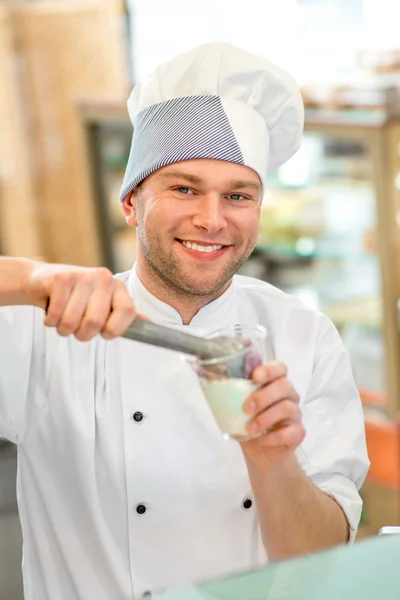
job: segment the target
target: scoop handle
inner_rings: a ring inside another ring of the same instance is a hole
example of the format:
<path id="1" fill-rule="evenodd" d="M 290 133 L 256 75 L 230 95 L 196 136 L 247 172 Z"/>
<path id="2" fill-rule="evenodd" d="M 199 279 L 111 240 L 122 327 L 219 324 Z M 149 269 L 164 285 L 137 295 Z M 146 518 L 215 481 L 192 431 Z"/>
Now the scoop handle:
<path id="1" fill-rule="evenodd" d="M 137 317 L 122 335 L 125 338 L 184 353 L 185 354 L 193 355 L 205 360 L 218 356 L 218 343 L 214 341 L 195 336 L 169 327 L 163 326 L 147 320 Z"/>

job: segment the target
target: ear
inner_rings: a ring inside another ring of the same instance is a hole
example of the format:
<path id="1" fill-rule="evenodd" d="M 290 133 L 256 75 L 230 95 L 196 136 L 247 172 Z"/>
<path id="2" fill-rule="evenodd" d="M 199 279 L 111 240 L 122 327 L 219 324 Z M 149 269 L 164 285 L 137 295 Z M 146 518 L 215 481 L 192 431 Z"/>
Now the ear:
<path id="1" fill-rule="evenodd" d="M 136 188 L 125 197 L 122 203 L 122 209 L 125 216 L 125 219 L 128 225 L 132 227 L 137 227 L 137 204 L 138 188 Z"/>

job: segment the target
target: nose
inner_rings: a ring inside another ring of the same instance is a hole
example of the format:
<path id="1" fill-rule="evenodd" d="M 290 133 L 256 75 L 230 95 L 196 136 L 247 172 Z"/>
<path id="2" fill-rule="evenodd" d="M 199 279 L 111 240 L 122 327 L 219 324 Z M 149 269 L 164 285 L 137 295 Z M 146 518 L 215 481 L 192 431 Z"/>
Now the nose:
<path id="1" fill-rule="evenodd" d="M 199 229 L 208 233 L 211 235 L 217 233 L 227 226 L 227 222 L 224 215 L 224 208 L 220 196 L 217 194 L 210 193 L 210 194 L 200 196 L 196 204 L 195 213 L 192 218 L 193 225 Z"/>

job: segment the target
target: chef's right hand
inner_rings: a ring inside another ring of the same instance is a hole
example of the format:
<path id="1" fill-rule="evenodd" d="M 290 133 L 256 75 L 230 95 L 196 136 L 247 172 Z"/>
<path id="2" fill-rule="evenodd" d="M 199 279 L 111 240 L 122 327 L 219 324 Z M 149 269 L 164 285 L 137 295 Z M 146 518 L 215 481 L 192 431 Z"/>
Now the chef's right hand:
<path id="1" fill-rule="evenodd" d="M 88 268 L 64 265 L 40 263 L 35 262 L 26 273 L 23 289 L 29 303 L 47 309 L 44 325 L 54 327 L 61 336 L 75 335 L 78 340 L 85 341 L 90 339 L 99 333 L 106 339 L 111 339 L 122 334 L 134 320 L 136 316 L 136 309 L 124 283 L 114 278 L 109 270 L 105 268 Z"/>

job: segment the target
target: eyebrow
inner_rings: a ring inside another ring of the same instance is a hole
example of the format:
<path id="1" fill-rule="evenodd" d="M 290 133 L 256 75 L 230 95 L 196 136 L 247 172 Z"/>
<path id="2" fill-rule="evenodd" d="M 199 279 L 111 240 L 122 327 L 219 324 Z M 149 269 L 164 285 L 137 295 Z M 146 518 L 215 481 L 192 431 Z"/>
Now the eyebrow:
<path id="1" fill-rule="evenodd" d="M 253 180 L 234 180 L 236 181 L 232 181 L 229 187 L 231 189 L 236 189 L 234 190 L 245 188 L 250 188 L 254 189 L 258 191 L 261 191 L 261 184 Z"/>
<path id="2" fill-rule="evenodd" d="M 163 179 L 172 178 L 180 178 L 195 184 L 201 184 L 203 180 L 200 177 L 187 173 L 176 170 L 171 170 L 160 174 L 160 178 L 165 178 Z"/>
<path id="3" fill-rule="evenodd" d="M 162 173 L 159 178 L 178 178 L 183 179 L 197 185 L 203 183 L 203 179 L 197 176 L 191 174 L 176 170 L 173 170 Z M 235 190 L 246 188 L 251 188 L 257 191 L 261 192 L 261 186 L 259 182 L 252 180 L 232 180 L 227 187 L 230 189 Z"/>

